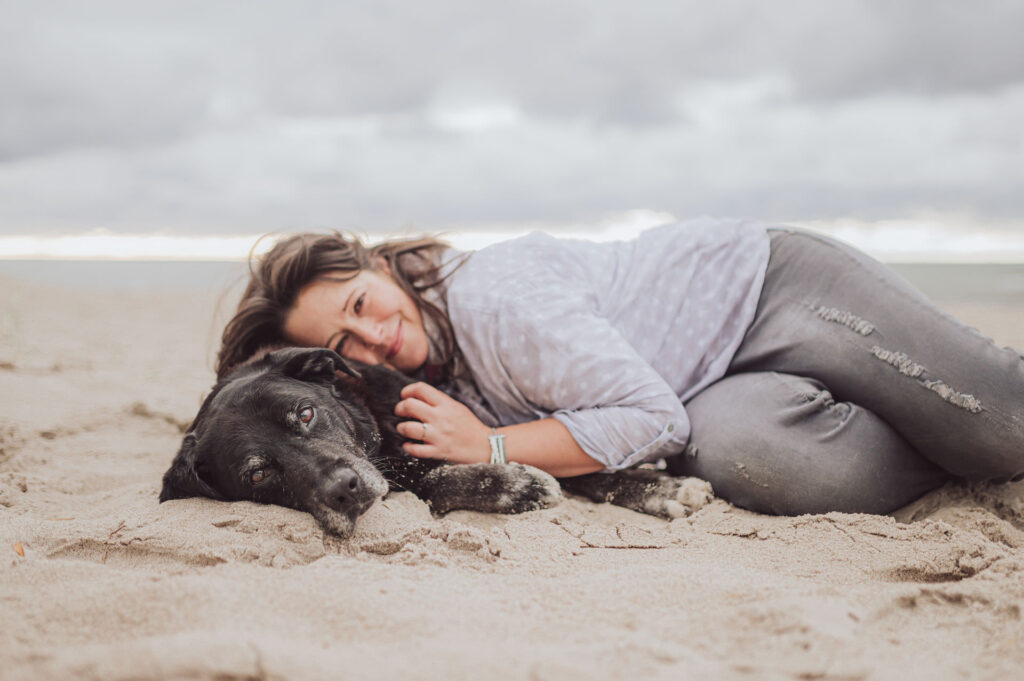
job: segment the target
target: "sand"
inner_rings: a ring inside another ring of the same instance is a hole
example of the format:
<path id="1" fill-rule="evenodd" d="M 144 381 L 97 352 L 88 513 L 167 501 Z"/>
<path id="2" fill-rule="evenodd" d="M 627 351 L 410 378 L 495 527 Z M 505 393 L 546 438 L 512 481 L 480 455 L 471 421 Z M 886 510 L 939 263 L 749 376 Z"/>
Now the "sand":
<path id="1" fill-rule="evenodd" d="M 459 512 L 436 518 L 410 493 L 391 495 L 362 518 L 349 541 L 326 536 L 309 515 L 282 508 L 196 499 L 157 504 L 160 479 L 211 380 L 215 293 L 122 291 L 30 284 L 7 277 L 0 284 L 0 680 L 61 679 L 636 679 L 1004 679 L 1024 676 L 1024 485 L 944 487 L 891 517 L 842 514 L 781 518 L 756 515 L 716 499 L 689 517 L 667 521 L 572 498 L 551 509 L 511 517 Z M 1005 344 L 1024 347 L 1024 305 L 979 303 L 959 303 L 952 311 Z"/>

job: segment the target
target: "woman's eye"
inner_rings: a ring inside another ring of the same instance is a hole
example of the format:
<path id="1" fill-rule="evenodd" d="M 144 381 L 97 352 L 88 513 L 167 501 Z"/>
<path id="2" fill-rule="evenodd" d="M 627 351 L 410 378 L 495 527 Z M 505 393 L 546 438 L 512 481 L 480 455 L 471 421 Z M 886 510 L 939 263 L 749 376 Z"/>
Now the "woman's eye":
<path id="1" fill-rule="evenodd" d="M 254 484 L 258 484 L 264 481 L 267 477 L 267 473 L 265 469 L 254 469 L 250 474 L 250 481 Z"/>
<path id="2" fill-rule="evenodd" d="M 362 308 L 365 296 L 365 292 L 358 297 L 358 298 L 353 307 L 355 313 L 358 314 L 360 313 Z"/>
<path id="3" fill-rule="evenodd" d="M 313 420 L 314 416 L 314 409 L 311 407 L 302 407 L 298 412 L 298 417 L 301 423 L 305 424 L 309 424 Z"/>

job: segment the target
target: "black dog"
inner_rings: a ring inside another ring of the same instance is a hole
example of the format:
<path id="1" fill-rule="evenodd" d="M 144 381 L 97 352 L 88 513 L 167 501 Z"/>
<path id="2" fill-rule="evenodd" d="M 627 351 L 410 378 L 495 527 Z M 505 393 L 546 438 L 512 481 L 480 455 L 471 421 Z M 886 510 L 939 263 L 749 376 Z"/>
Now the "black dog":
<path id="1" fill-rule="evenodd" d="M 549 507 L 561 499 L 559 482 L 539 469 L 519 464 L 488 464 L 452 465 L 436 460 L 412 458 L 403 452 L 394 409 L 409 378 L 385 367 L 349 361 L 328 349 L 284 348 L 235 370 L 229 377 L 219 382 L 203 403 L 164 479 L 160 501 L 198 496 L 228 501 L 247 500 L 280 505 L 311 513 L 326 530 L 344 537 L 350 535 L 356 518 L 390 490 L 410 490 L 440 513 L 458 509 L 498 513 L 516 513 Z M 671 501 L 680 485 L 652 471 L 633 471 L 611 475 L 594 474 L 561 480 L 568 489 L 597 501 L 608 501 L 654 515 L 672 516 Z"/>

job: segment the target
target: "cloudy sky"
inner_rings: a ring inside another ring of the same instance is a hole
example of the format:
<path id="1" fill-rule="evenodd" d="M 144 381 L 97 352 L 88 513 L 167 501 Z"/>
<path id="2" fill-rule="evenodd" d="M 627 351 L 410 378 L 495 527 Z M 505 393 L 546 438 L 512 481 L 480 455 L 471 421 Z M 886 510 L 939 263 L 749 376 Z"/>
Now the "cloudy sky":
<path id="1" fill-rule="evenodd" d="M 0 235 L 67 235 L 102 229 L 118 234 L 229 235 L 327 227 L 377 232 L 417 229 L 488 231 L 536 224 L 555 231 L 637 213 L 746 216 L 784 222 L 887 225 L 893 229 L 940 223 L 963 233 L 981 230 L 1024 237 L 1024 0 L 845 0 L 701 1 L 521 0 L 511 3 L 452 0 L 350 2 L 345 0 L 116 2 L 0 2 Z"/>

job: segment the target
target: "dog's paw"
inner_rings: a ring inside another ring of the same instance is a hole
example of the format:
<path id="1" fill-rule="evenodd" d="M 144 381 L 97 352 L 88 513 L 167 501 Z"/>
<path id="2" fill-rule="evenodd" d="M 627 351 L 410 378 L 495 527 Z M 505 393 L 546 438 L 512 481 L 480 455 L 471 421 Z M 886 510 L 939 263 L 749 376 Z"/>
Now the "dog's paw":
<path id="1" fill-rule="evenodd" d="M 534 467 L 516 463 L 506 464 L 477 463 L 473 464 L 441 466 L 430 472 L 424 479 L 428 502 L 434 512 L 443 513 L 454 510 L 468 510 L 493 513 L 512 514 L 547 508 L 556 504 L 562 499 L 561 488 L 554 477 Z"/>
<path id="2" fill-rule="evenodd" d="M 503 493 L 499 495 L 496 501 L 501 510 L 495 511 L 502 513 L 518 513 L 546 508 L 556 505 L 562 500 L 561 486 L 553 476 L 535 467 L 517 463 L 503 465 L 495 465 L 501 475 L 505 476 L 503 483 Z"/>
<path id="3" fill-rule="evenodd" d="M 713 498 L 713 491 L 710 483 L 699 478 L 660 476 L 657 482 L 648 487 L 642 509 L 644 513 L 668 519 L 686 517 L 708 504 Z"/>

